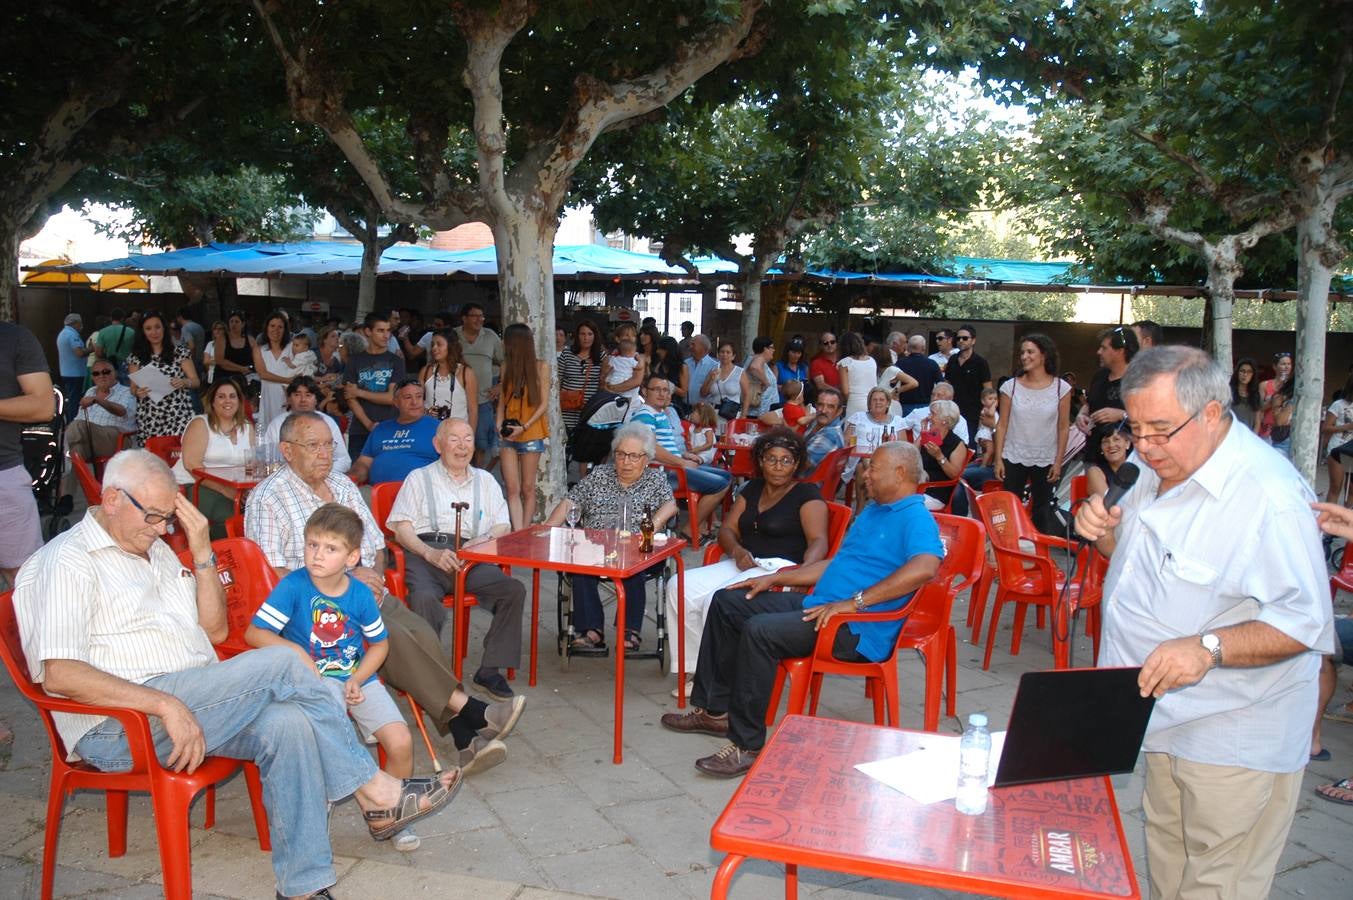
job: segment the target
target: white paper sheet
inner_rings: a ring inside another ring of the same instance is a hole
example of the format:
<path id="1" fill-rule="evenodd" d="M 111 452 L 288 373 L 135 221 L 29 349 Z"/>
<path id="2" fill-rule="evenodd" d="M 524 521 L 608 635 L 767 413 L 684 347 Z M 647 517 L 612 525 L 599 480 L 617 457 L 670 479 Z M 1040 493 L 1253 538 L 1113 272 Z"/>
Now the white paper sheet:
<path id="1" fill-rule="evenodd" d="M 150 400 L 157 403 L 174 390 L 168 377 L 159 369 L 151 366 L 144 366 L 129 376 L 132 383 L 139 387 L 150 390 Z"/>
<path id="2" fill-rule="evenodd" d="M 855 765 L 857 770 L 923 804 L 929 804 L 956 798 L 959 773 L 959 736 L 926 734 L 919 749 L 901 755 Z M 1006 731 L 992 732 L 992 747 L 989 760 L 988 787 L 994 782 L 1005 740 Z"/>

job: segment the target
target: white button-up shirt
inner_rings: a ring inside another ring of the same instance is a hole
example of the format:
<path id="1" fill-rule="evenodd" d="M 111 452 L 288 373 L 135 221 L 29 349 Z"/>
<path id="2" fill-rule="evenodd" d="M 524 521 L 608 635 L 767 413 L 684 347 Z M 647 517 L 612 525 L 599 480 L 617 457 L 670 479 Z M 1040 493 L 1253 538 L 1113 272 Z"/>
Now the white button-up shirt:
<path id="1" fill-rule="evenodd" d="M 1219 447 L 1189 479 L 1158 497 L 1160 478 L 1143 462 L 1139 479 L 1121 502 L 1123 514 L 1105 586 L 1103 666 L 1140 666 L 1159 643 L 1253 620 L 1264 622 L 1311 649 L 1268 667 L 1214 667 L 1195 685 L 1172 691 L 1156 702 L 1143 748 L 1203 763 L 1275 772 L 1295 772 L 1306 766 L 1316 706 L 1319 653 L 1333 653 L 1332 613 L 1319 534 L 1310 505 L 1315 497 L 1290 463 L 1248 430 L 1233 423 Z"/>
<path id="2" fill-rule="evenodd" d="M 249 493 L 245 515 L 246 537 L 258 544 L 272 566 L 294 570 L 304 566 L 304 529 L 309 517 L 324 501 L 287 465 L 265 479 Z M 361 549 L 361 564 L 370 567 L 374 564 L 376 554 L 386 546 L 383 534 L 357 488 L 349 478 L 331 471 L 325 480 L 335 502 L 355 511 L 363 521 L 363 535 Z"/>
<path id="3" fill-rule="evenodd" d="M 456 516 L 451 504 L 462 502 L 470 505 L 461 515 L 461 537 L 466 540 L 484 535 L 497 525 L 510 526 L 509 511 L 501 488 L 489 472 L 469 466 L 466 478 L 459 481 L 453 478 L 440 460 L 411 472 L 402 484 L 387 520 L 387 526 L 404 521 L 410 522 L 416 534 L 432 532 L 452 533 L 455 529 Z M 434 492 L 430 501 L 428 489 L 430 483 Z"/>
<path id="4" fill-rule="evenodd" d="M 137 430 L 136 413 L 137 405 L 136 400 L 129 388 L 119 383 L 115 383 L 106 399 L 111 403 L 122 406 L 127 413 L 120 417 L 114 415 L 97 402 L 78 412 L 77 417 L 87 417 L 91 424 L 114 428 L 123 433 L 132 433 Z M 96 397 L 97 388 L 91 387 L 83 396 Z"/>
<path id="5" fill-rule="evenodd" d="M 26 562 L 17 577 L 14 601 L 23 647 L 32 679 L 41 683 L 46 677 L 46 660 L 76 660 L 138 685 L 156 676 L 209 665 L 217 661 L 210 639 L 199 625 L 196 598 L 196 580 L 164 541 L 154 541 L 146 558 L 120 549 L 90 511 L 75 527 L 53 539 Z M 54 720 L 68 754 L 89 729 L 104 721 L 104 716 L 54 713 Z"/>

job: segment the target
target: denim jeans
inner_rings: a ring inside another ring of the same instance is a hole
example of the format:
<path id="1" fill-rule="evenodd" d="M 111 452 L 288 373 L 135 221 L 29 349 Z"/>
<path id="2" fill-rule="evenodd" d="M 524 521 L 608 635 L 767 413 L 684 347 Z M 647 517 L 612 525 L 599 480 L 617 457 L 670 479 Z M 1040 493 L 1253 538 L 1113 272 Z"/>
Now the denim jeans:
<path id="1" fill-rule="evenodd" d="M 256 762 L 261 772 L 273 850 L 272 858 L 278 889 L 285 896 L 305 895 L 335 883 L 328 829 L 329 805 L 346 797 L 375 777 L 377 767 L 367 751 L 357 740 L 351 723 L 312 667 L 307 667 L 295 651 L 281 646 L 253 650 L 218 664 L 157 676 L 143 685 L 178 697 L 195 715 L 204 735 L 207 754 Z M 124 728 L 110 718 L 87 733 L 74 748 L 81 758 L 103 771 L 124 771 L 132 766 Z M 149 718 L 157 755 L 162 762 L 172 753 L 172 745 L 159 717 Z"/>
<path id="2" fill-rule="evenodd" d="M 684 469 L 689 489 L 693 492 L 704 495 L 717 493 L 727 488 L 731 482 L 732 476 L 725 470 L 709 465 L 701 465 L 696 467 Z M 677 475 L 669 471 L 668 479 L 674 490 L 678 483 Z"/>

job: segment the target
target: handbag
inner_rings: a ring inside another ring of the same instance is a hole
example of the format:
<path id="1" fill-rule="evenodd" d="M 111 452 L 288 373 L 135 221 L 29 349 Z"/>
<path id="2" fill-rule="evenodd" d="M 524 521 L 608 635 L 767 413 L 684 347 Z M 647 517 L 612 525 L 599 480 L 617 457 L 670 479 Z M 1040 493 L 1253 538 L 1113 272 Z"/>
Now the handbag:
<path id="1" fill-rule="evenodd" d="M 577 410 L 581 410 L 584 404 L 584 390 L 560 389 L 559 393 L 561 409 L 569 411 Z"/>
<path id="2" fill-rule="evenodd" d="M 741 413 L 741 404 L 737 401 L 730 398 L 726 398 L 720 401 L 716 410 L 718 416 L 723 419 L 728 420 L 732 420 L 740 417 Z"/>

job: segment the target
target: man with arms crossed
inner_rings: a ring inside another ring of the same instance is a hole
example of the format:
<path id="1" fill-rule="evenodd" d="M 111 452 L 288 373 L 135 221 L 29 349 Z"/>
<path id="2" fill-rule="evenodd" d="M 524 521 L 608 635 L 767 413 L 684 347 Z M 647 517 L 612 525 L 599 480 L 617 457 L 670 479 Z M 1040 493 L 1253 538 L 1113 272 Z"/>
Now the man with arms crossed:
<path id="1" fill-rule="evenodd" d="M 1315 498 L 1293 467 L 1231 416 L 1228 374 L 1199 349 L 1168 345 L 1139 353 L 1122 379 L 1122 392 L 1141 474 L 1135 486 L 1110 510 L 1097 495 L 1080 507 L 1076 529 L 1112 559 L 1105 586 L 1103 666 L 1140 666 L 1139 691 L 1157 698 L 1144 743 L 1146 779 L 1143 801 L 1149 874 L 1154 898 L 1266 897 L 1291 824 L 1310 747 L 1321 654 L 1333 652 L 1332 619 L 1319 534 L 1308 504 Z"/>

